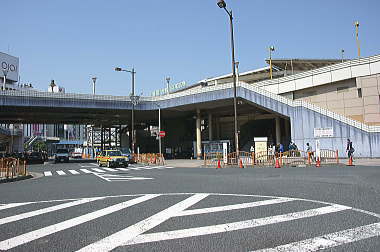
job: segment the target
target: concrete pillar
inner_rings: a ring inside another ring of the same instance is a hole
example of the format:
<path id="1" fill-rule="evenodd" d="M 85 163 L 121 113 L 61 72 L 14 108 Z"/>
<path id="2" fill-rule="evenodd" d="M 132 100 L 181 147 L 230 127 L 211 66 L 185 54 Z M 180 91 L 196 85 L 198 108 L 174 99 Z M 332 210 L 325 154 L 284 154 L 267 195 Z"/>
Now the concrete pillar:
<path id="1" fill-rule="evenodd" d="M 213 124 L 212 119 L 212 115 L 210 112 L 208 115 L 208 125 L 209 129 L 208 127 L 209 131 L 209 141 L 212 141 L 213 139 L 213 129 L 212 131 L 213 127 L 212 128 Z"/>
<path id="2" fill-rule="evenodd" d="M 219 116 L 215 118 L 216 135 L 217 140 L 221 140 L 220 131 L 220 118 Z"/>
<path id="3" fill-rule="evenodd" d="M 280 117 L 276 117 L 275 120 L 276 137 L 276 144 L 280 144 L 281 142 L 281 134 L 280 121 Z"/>
<path id="4" fill-rule="evenodd" d="M 197 109 L 196 126 L 196 147 L 197 159 L 201 159 L 202 157 L 201 135 L 201 120 L 200 111 L 201 110 Z"/>
<path id="5" fill-rule="evenodd" d="M 291 140 L 291 136 L 289 127 L 290 125 L 290 120 L 284 120 L 285 124 L 285 137 L 287 142 L 288 139 Z"/>

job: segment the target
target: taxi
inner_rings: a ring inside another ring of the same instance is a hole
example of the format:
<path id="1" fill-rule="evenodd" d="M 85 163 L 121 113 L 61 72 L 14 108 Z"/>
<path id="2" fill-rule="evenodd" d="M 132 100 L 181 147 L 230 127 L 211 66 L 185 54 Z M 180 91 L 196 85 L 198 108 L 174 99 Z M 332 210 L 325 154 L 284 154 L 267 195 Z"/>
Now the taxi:
<path id="1" fill-rule="evenodd" d="M 97 163 L 100 167 L 104 165 L 110 168 L 111 167 L 128 167 L 129 162 L 129 158 L 127 156 L 123 156 L 121 152 L 122 151 L 116 150 L 104 150 L 106 151 L 102 151 L 97 157 Z"/>

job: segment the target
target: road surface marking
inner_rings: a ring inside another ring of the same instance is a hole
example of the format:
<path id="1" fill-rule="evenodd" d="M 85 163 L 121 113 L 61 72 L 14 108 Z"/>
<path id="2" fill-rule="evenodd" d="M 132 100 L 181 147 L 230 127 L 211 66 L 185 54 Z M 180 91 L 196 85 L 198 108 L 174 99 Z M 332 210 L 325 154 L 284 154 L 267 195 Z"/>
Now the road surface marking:
<path id="1" fill-rule="evenodd" d="M 94 171 L 103 173 L 106 172 L 102 170 L 97 168 L 92 168 L 93 171 L 94 169 Z"/>
<path id="2" fill-rule="evenodd" d="M 129 171 L 129 169 L 127 168 L 115 168 L 118 170 L 125 171 Z"/>
<path id="3" fill-rule="evenodd" d="M 292 251 L 318 251 L 327 249 L 349 243 L 355 242 L 360 240 L 367 239 L 373 237 L 380 236 L 380 223 L 375 223 L 363 226 L 345 230 L 316 237 L 297 242 L 290 243 L 285 245 L 281 245 L 273 248 L 264 249 L 260 250 L 256 250 L 256 252 L 269 252 Z"/>
<path id="4" fill-rule="evenodd" d="M 71 202 L 61 204 L 50 207 L 45 208 L 29 212 L 24 213 L 17 215 L 15 215 L 0 219 L 0 225 L 2 225 L 8 223 L 35 216 L 51 212 L 70 207 L 90 202 L 100 199 L 102 199 L 105 197 L 100 197 L 96 198 L 93 198 L 83 199 Z"/>
<path id="5" fill-rule="evenodd" d="M 130 176 L 123 174 L 116 174 L 98 173 L 92 173 L 96 176 L 108 182 L 118 181 L 122 181 L 139 180 L 149 180 L 154 178 L 140 177 L 136 177 Z"/>
<path id="6" fill-rule="evenodd" d="M 2 205 L 0 206 L 0 210 L 11 208 L 25 205 L 33 203 L 34 202 L 26 202 L 24 203 L 13 203 Z"/>
<path id="7" fill-rule="evenodd" d="M 88 173 L 92 173 L 92 172 L 86 169 L 80 169 L 81 171 L 88 174 Z"/>
<path id="8" fill-rule="evenodd" d="M 58 174 L 59 175 L 66 175 L 66 173 L 64 171 L 60 170 L 56 171 Z"/>
<path id="9" fill-rule="evenodd" d="M 44 176 L 52 176 L 52 172 L 48 171 L 45 171 L 44 174 Z"/>
<path id="10" fill-rule="evenodd" d="M 110 168 L 101 168 L 108 171 L 116 172 L 117 170 Z"/>
<path id="11" fill-rule="evenodd" d="M 196 194 L 158 213 L 127 228 L 113 234 L 97 242 L 91 244 L 77 251 L 83 252 L 86 251 L 92 252 L 95 251 L 109 251 L 117 247 L 125 245 L 128 241 L 145 232 L 155 227 L 169 219 L 174 216 L 179 212 L 195 204 L 208 196 L 208 194 Z"/>
<path id="12" fill-rule="evenodd" d="M 152 194 L 150 195 L 140 196 L 140 197 L 120 203 L 86 214 L 52 225 L 36 230 L 26 233 L 17 236 L 0 242 L 0 249 L 5 250 L 13 248 L 32 241 L 49 235 L 58 232 L 81 224 L 126 208 L 143 202 L 156 197 L 160 194 Z"/>
<path id="13" fill-rule="evenodd" d="M 81 174 L 75 170 L 67 170 L 74 175 Z"/>
<path id="14" fill-rule="evenodd" d="M 333 213 L 345 210 L 351 209 L 351 207 L 344 206 L 340 205 L 332 205 L 329 206 L 313 209 L 286 214 L 273 216 L 230 223 L 220 224 L 216 225 L 193 228 L 163 232 L 152 233 L 148 234 L 143 234 L 136 237 L 127 241 L 123 245 L 129 245 L 159 241 L 183 238 L 227 232 L 256 227 L 289 221 L 317 216 L 325 214 Z"/>
<path id="15" fill-rule="evenodd" d="M 204 214 L 208 213 L 224 211 L 240 209 L 245 208 L 249 208 L 253 207 L 260 206 L 275 204 L 287 202 L 292 201 L 294 201 L 294 199 L 282 198 L 278 198 L 280 199 L 272 199 L 268 200 L 245 203 L 230 205 L 228 205 L 217 207 L 204 208 L 200 209 L 185 210 L 177 214 L 179 215 L 176 216 L 184 216 L 191 215 Z"/>

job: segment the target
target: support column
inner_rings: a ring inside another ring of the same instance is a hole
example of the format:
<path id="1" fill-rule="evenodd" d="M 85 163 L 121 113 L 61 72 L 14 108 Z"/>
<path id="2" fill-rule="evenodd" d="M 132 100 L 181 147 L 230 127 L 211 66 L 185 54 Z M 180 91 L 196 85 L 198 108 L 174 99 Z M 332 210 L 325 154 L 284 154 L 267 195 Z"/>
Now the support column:
<path id="1" fill-rule="evenodd" d="M 290 120 L 286 120 L 284 121 L 285 123 L 285 138 L 287 142 L 287 140 L 291 141 L 292 140 L 291 138 L 290 127 L 289 129 L 290 124 Z"/>
<path id="2" fill-rule="evenodd" d="M 201 136 L 201 118 L 200 111 L 201 110 L 197 109 L 196 126 L 196 147 L 197 159 L 201 159 L 202 155 Z"/>
<path id="3" fill-rule="evenodd" d="M 216 135 L 217 140 L 221 140 L 220 127 L 220 116 L 216 117 L 215 119 Z"/>
<path id="4" fill-rule="evenodd" d="M 275 120 L 276 137 L 276 144 L 280 144 L 281 142 L 281 134 L 280 121 L 280 117 L 276 117 Z"/>
<path id="5" fill-rule="evenodd" d="M 213 139 L 213 129 L 212 131 L 213 127 L 212 128 L 213 124 L 212 119 L 212 115 L 210 112 L 208 115 L 208 125 L 209 129 L 208 127 L 209 131 L 209 141 L 212 141 Z"/>

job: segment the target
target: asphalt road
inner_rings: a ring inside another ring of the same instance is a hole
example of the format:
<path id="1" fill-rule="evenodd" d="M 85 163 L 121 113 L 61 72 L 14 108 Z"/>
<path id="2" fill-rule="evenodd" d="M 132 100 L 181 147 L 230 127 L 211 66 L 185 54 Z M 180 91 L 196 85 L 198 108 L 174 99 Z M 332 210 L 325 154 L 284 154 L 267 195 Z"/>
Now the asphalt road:
<path id="1" fill-rule="evenodd" d="M 40 177 L 22 181 L 0 184 L 0 250 L 19 251 L 205 251 L 304 251 L 380 251 L 380 167 L 356 166 L 352 167 L 340 166 L 296 168 L 230 168 L 222 169 L 200 168 L 183 168 L 135 165 L 122 169 L 99 167 L 92 163 L 71 163 L 65 164 L 31 165 L 29 169 Z"/>

